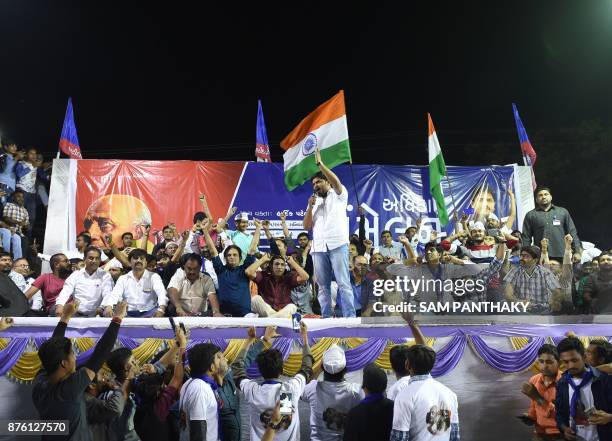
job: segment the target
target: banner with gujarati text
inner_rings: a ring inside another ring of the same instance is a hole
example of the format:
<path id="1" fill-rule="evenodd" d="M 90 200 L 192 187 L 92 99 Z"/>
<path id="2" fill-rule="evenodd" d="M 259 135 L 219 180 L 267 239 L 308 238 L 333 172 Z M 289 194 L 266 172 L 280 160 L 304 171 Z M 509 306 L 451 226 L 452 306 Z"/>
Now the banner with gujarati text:
<path id="1" fill-rule="evenodd" d="M 151 231 L 160 231 L 167 223 L 175 223 L 179 232 L 191 228 L 194 213 L 202 210 L 199 194 L 205 194 L 212 214 L 215 220 L 226 215 L 229 208 L 233 206 L 257 218 L 270 220 L 273 234 L 282 235 L 279 216 L 282 211 L 287 212 L 287 223 L 294 237 L 302 230 L 302 221 L 312 189 L 309 182 L 291 192 L 285 190 L 283 164 L 277 163 L 233 162 L 86 160 L 79 160 L 76 182 L 75 220 L 77 232 L 88 229 L 96 242 L 104 234 L 112 234 L 115 243 L 120 244 L 123 232 L 132 232 L 136 239 L 140 238 L 140 225 L 151 225 Z M 429 191 L 428 166 L 353 165 L 354 181 L 349 166 L 342 165 L 333 169 L 349 192 L 348 217 L 337 221 L 349 222 L 351 231 L 357 231 L 359 216 L 357 209 L 357 198 L 365 210 L 367 235 L 377 247 L 380 234 L 383 230 L 390 230 L 395 238 L 422 216 L 422 224 L 440 232 L 442 237 L 452 232 L 454 224 L 452 217 L 454 212 L 467 213 L 470 219 L 481 220 L 491 212 L 505 223 L 509 216 L 513 229 L 519 229 L 523 217 L 516 215 L 516 207 L 521 204 L 520 193 L 514 199 L 515 177 L 515 166 L 468 167 L 447 167 L 452 188 L 452 195 L 446 180 L 441 183 L 451 222 L 441 231 Z M 230 219 L 229 227 L 234 229 L 234 222 Z"/>

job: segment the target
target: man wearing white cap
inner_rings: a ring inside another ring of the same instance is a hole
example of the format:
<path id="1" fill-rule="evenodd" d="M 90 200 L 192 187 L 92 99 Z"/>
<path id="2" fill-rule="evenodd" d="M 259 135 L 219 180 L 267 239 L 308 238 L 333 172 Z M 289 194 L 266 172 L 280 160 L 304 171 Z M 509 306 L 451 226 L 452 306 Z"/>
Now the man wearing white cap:
<path id="1" fill-rule="evenodd" d="M 360 384 L 347 382 L 344 377 L 346 372 L 346 357 L 343 349 L 334 344 L 324 353 L 322 363 L 324 377 L 322 381 L 312 380 L 306 387 L 301 399 L 309 403 L 311 411 L 310 417 L 311 441 L 338 441 L 343 438 L 345 418 L 351 408 L 357 405 L 364 398 Z"/>
<path id="2" fill-rule="evenodd" d="M 451 236 L 440 243 L 443 248 L 453 254 L 460 248 L 464 255 L 468 256 L 473 263 L 491 263 L 496 255 L 497 245 L 500 243 L 505 243 L 511 249 L 518 244 L 518 240 L 501 235 L 495 238 L 497 244 L 487 245 L 484 242 L 486 230 L 483 223 L 479 221 L 469 224 L 469 231 L 470 237 L 466 246 L 458 245 L 454 242 L 462 233 Z"/>
<path id="3" fill-rule="evenodd" d="M 236 230 L 230 230 L 226 232 L 228 237 L 233 243 L 241 249 L 242 253 L 242 258 L 240 264 L 242 264 L 248 254 L 251 243 L 253 239 L 253 235 L 247 232 L 249 217 L 248 213 L 244 212 L 240 212 L 234 217 L 236 228 Z M 259 252 L 256 248 L 255 253 Z"/>

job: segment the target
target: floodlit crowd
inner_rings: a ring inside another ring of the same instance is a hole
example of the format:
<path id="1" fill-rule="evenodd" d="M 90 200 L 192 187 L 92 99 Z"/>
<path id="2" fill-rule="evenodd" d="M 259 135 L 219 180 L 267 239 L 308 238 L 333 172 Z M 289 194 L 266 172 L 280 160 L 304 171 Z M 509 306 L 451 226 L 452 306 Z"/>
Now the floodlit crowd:
<path id="1" fill-rule="evenodd" d="M 77 235 L 75 251 L 50 256 L 50 273 L 40 274 L 41 262 L 35 253 L 22 254 L 30 222 L 28 200 L 37 199 L 26 191 L 24 180 L 33 185 L 40 179 L 35 150 L 29 149 L 24 160 L 13 144 L 6 147 L 4 167 L 14 167 L 17 189 L 4 184 L 4 195 L 14 201 L 3 204 L 4 228 L 0 228 L 4 251 L 0 252 L 0 274 L 6 274 L 30 302 L 30 315 L 60 316 L 67 302 L 80 301 L 78 316 L 111 316 L 112 307 L 121 301 L 127 301 L 129 317 L 196 316 L 229 317 L 289 317 L 296 312 L 305 316 L 340 317 L 399 315 L 399 310 L 381 308 L 380 304 L 454 304 L 522 302 L 531 314 L 595 314 L 612 312 L 612 250 L 601 251 L 591 245 L 583 247 L 568 210 L 553 204 L 551 190 L 541 186 L 534 193 L 536 208 L 526 214 L 522 231 L 511 231 L 515 218 L 515 209 L 502 221 L 490 210 L 482 210 L 479 217 L 457 216 L 453 233 L 446 238 L 422 228 L 419 221 L 397 238 L 387 229 L 381 233 L 378 248 L 365 235 L 365 217 L 362 209 L 358 233 L 350 235 L 346 214 L 348 191 L 331 170 L 319 161 L 320 172 L 311 179 L 314 194 L 309 198 L 303 222 L 305 231 L 293 238 L 281 213 L 284 236 L 274 237 L 268 220 L 252 219 L 249 214 L 233 208 L 215 223 L 204 194 L 200 198 L 203 210 L 194 214 L 192 229 L 180 233 L 171 222 L 155 235 L 148 225 L 140 225 L 137 240 L 131 232 L 123 232 L 120 243 L 114 243 L 112 233 L 93 238 L 86 230 Z M 473 205 L 486 206 L 493 198 L 490 189 L 482 188 L 474 195 Z M 262 234 L 268 239 L 269 252 L 262 253 L 258 247 Z M 413 289 L 393 282 L 399 279 L 421 283 Z M 112 231 L 113 219 L 108 219 L 100 231 Z M 433 313 L 449 312 L 432 308 Z M 6 181 L 6 169 L 0 180 Z"/>

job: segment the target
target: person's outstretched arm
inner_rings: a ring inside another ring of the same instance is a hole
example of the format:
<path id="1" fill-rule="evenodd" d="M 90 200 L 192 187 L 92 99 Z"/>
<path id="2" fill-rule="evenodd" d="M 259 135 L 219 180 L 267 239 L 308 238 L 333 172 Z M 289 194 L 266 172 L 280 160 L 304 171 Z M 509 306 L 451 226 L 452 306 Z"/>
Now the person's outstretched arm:
<path id="1" fill-rule="evenodd" d="M 127 312 L 127 302 L 119 302 L 115 307 L 115 313 L 108 328 L 99 340 L 91 356 L 84 367 L 91 381 L 95 378 L 97 372 L 102 366 L 108 357 L 115 344 L 122 319 L 124 318 Z"/>

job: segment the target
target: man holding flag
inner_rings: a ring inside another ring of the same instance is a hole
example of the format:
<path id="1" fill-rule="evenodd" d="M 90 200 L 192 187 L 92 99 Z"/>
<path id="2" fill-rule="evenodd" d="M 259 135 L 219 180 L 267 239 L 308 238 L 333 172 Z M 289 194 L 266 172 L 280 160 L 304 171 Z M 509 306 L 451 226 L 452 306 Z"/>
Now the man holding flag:
<path id="1" fill-rule="evenodd" d="M 288 190 L 292 191 L 310 178 L 314 193 L 309 199 L 307 211 L 303 221 L 304 228 L 312 231 L 312 245 L 311 250 L 314 266 L 314 277 L 319 286 L 319 298 L 322 316 L 326 318 L 332 316 L 331 282 L 334 277 L 338 285 L 338 293 L 344 317 L 356 317 L 354 298 L 349 276 L 348 255 L 349 232 L 346 212 L 348 199 L 348 192 L 337 177 L 330 169 L 344 162 L 350 162 L 351 158 L 343 90 L 342 90 L 303 119 L 294 130 L 283 139 L 280 146 L 286 150 L 284 156 L 285 183 Z"/>
<path id="2" fill-rule="evenodd" d="M 333 275 L 338 285 L 338 295 L 341 299 L 342 313 L 343 317 L 356 317 L 353 292 L 350 284 L 348 243 L 349 235 L 346 213 L 348 194 L 347 190 L 335 174 L 322 162 L 320 150 L 316 148 L 315 159 L 320 171 L 311 178 L 314 194 L 309 198 L 308 207 L 303 221 L 304 229 L 312 229 L 312 252 L 314 267 L 314 274 L 319 287 L 319 301 L 323 318 L 332 317 L 331 292 L 331 283 Z"/>

